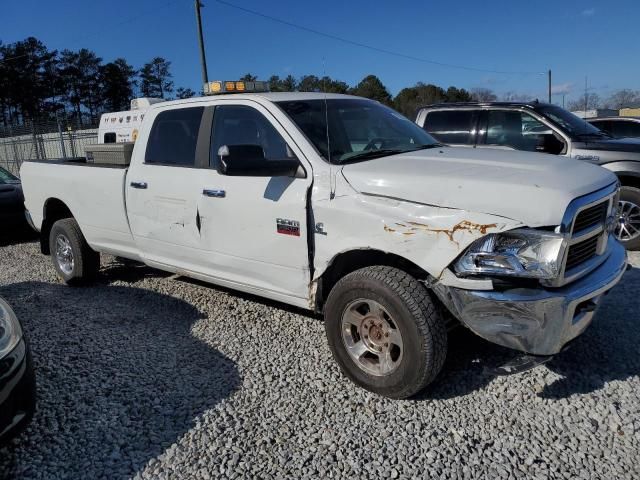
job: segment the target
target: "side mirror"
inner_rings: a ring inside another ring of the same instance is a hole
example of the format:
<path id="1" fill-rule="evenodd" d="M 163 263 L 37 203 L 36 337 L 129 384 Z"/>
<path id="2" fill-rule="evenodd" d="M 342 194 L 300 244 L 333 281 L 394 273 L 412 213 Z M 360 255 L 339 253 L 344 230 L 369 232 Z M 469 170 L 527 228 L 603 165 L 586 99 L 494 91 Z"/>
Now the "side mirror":
<path id="1" fill-rule="evenodd" d="M 267 160 L 262 147 L 258 145 L 222 145 L 217 152 L 220 159 L 220 166 L 219 170 L 221 174 L 229 176 L 248 176 L 265 177 L 296 176 L 300 166 L 300 164 L 297 158 L 290 158 L 279 160 Z"/>
<path id="2" fill-rule="evenodd" d="M 564 148 L 563 142 L 558 139 L 553 133 L 546 133 L 538 136 L 538 142 L 536 146 L 536 151 L 544 153 L 552 154 L 556 155 L 561 153 Z"/>

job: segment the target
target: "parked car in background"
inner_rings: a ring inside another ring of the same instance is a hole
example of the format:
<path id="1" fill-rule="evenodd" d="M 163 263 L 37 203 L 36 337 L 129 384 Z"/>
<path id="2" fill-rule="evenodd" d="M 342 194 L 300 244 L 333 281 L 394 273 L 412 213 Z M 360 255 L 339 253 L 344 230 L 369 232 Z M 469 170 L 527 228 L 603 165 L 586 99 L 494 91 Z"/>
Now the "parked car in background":
<path id="1" fill-rule="evenodd" d="M 615 233 L 627 249 L 635 250 L 640 249 L 640 139 L 628 138 L 618 139 L 564 109 L 555 105 L 535 101 L 529 103 L 515 102 L 459 103 L 437 104 L 419 108 L 415 122 L 440 141 L 450 145 L 480 148 L 484 147 L 511 150 L 523 150 L 564 156 L 600 165 L 616 174 L 622 186 Z"/>
<path id="2" fill-rule="evenodd" d="M 435 378 L 446 359 L 449 316 L 443 315 L 445 309 L 482 338 L 546 360 L 587 329 L 603 296 L 620 280 L 627 267 L 626 250 L 611 234 L 618 193 L 617 178 L 609 171 L 587 163 L 522 152 L 447 148 L 402 115 L 375 101 L 346 95 L 302 92 L 266 93 L 266 82 L 227 81 L 204 86 L 212 96 L 159 103 L 148 107 L 135 143 L 116 143 L 87 146 L 87 161 L 25 161 L 21 169 L 28 215 L 41 236 L 41 252 L 50 255 L 59 277 L 68 284 L 89 283 L 99 269 L 101 252 L 144 262 L 150 266 L 324 313 L 328 344 L 343 372 L 357 384 L 388 397 L 404 398 L 415 394 Z"/>
<path id="3" fill-rule="evenodd" d="M 31 419 L 35 409 L 36 398 L 35 377 L 28 342 L 24 337 L 21 325 L 15 314 L 6 301 L 0 298 L 0 447 L 18 434 L 28 423 Z"/>
<path id="4" fill-rule="evenodd" d="M 640 138 L 640 117 L 605 117 L 603 118 L 598 118 L 588 119 L 587 121 L 599 129 L 617 138 L 622 138 L 626 137 L 631 138 Z"/>
<path id="5" fill-rule="evenodd" d="M 0 167 L 0 233 L 11 233 L 12 230 L 23 227 L 27 225 L 25 215 L 24 198 L 20 180 L 2 167 Z"/>

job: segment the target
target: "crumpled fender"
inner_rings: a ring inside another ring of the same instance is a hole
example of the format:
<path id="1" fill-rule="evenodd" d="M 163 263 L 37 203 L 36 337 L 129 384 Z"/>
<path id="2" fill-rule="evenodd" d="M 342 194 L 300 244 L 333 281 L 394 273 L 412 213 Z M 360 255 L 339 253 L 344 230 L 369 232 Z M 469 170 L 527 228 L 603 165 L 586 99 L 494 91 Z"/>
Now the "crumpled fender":
<path id="1" fill-rule="evenodd" d="M 354 193 L 314 202 L 314 221 L 323 224 L 323 234 L 315 233 L 314 280 L 321 276 L 336 256 L 344 252 L 359 249 L 372 249 L 401 256 L 419 266 L 435 278 L 439 278 L 448 265 L 460 255 L 472 242 L 486 234 L 500 232 L 523 226 L 522 222 L 507 218 L 488 214 L 422 204 L 384 197 Z"/>

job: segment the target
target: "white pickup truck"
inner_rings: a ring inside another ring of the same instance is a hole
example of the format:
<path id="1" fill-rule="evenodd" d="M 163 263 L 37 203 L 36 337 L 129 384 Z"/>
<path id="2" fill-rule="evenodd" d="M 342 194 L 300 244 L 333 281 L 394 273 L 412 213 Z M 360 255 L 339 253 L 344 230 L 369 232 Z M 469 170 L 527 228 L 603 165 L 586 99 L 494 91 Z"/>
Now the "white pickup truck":
<path id="1" fill-rule="evenodd" d="M 626 251 L 611 234 L 619 186 L 613 173 L 592 164 L 535 153 L 445 147 L 404 116 L 372 100 L 336 94 L 251 92 L 262 84 L 228 82 L 209 86 L 217 95 L 154 104 L 147 109 L 129 161 L 111 164 L 52 161 L 26 161 L 20 171 L 31 224 L 41 232 L 41 252 L 50 254 L 59 276 L 70 285 L 90 280 L 98 272 L 100 252 L 136 260 L 157 268 L 258 295 L 324 314 L 329 347 L 344 373 L 361 387 L 394 398 L 406 398 L 433 381 L 446 360 L 448 327 L 458 322 L 488 340 L 542 359 L 555 354 L 587 328 L 602 298 L 621 278 L 627 267 Z M 223 94 L 233 88 L 244 93 Z"/>

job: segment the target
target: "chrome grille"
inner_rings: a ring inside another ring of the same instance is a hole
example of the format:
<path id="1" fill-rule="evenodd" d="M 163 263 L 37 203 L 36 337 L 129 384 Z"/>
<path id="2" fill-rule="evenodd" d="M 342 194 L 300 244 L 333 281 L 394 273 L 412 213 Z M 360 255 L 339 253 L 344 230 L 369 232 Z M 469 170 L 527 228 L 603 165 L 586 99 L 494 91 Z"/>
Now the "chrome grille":
<path id="1" fill-rule="evenodd" d="M 587 208 L 581 211 L 576 217 L 573 224 L 572 232 L 579 232 L 595 226 L 605 222 L 608 208 L 608 202 L 603 202 Z"/>
<path id="2" fill-rule="evenodd" d="M 565 235 L 567 245 L 561 275 L 555 280 L 548 282 L 549 286 L 557 287 L 565 285 L 587 274 L 600 265 L 606 258 L 607 245 L 609 237 L 607 229 L 607 219 L 617 201 L 618 184 L 611 185 L 591 194 L 576 199 L 570 203 L 560 226 L 559 232 Z"/>
<path id="3" fill-rule="evenodd" d="M 565 271 L 569 271 L 584 262 L 594 257 L 597 253 L 597 249 L 601 236 L 597 235 L 570 246 L 567 255 Z"/>

